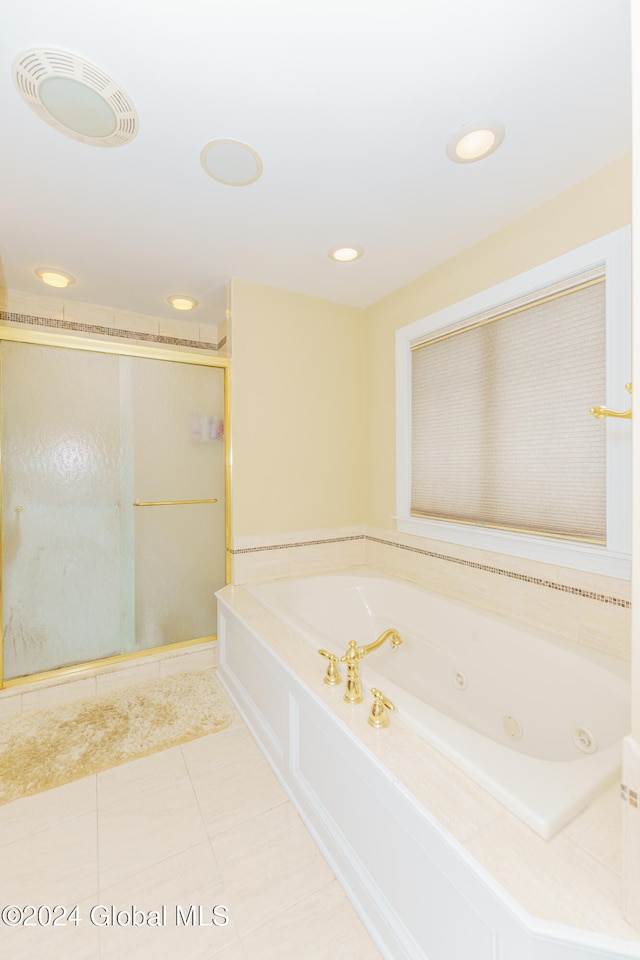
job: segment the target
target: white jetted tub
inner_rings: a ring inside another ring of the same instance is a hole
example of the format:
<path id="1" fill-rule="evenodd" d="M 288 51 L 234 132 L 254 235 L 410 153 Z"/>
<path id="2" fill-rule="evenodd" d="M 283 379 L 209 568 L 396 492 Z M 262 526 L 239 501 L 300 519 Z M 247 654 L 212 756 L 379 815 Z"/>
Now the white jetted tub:
<path id="1" fill-rule="evenodd" d="M 350 639 L 366 646 L 391 626 L 400 632 L 404 642 L 394 650 L 388 643 L 359 662 L 363 687 L 379 687 L 396 706 L 397 714 L 416 728 L 419 733 L 545 839 L 550 838 L 618 775 L 621 762 L 621 741 L 629 729 L 629 678 L 627 665 L 613 657 L 578 646 L 507 619 L 388 577 L 365 575 L 323 575 L 250 586 L 252 597 L 316 648 L 322 647 L 339 656 L 346 652 Z M 319 675 L 328 662 L 318 656 Z"/>

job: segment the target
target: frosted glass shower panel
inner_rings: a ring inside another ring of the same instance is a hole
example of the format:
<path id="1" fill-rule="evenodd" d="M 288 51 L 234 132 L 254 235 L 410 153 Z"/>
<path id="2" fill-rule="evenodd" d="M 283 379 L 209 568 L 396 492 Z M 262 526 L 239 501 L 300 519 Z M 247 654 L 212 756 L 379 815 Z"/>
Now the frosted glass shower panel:
<path id="1" fill-rule="evenodd" d="M 119 653 L 123 623 L 121 565 L 119 372 L 117 357 L 4 341 L 1 346 L 2 455 L 3 637 L 5 680 Z"/>
<path id="2" fill-rule="evenodd" d="M 220 502 L 216 504 L 182 504 L 136 509 L 136 634 L 139 648 L 147 649 L 187 640 L 211 636 L 216 633 L 216 600 L 214 594 L 225 582 L 225 556 L 219 545 L 224 542 L 224 509 Z"/>
<path id="3" fill-rule="evenodd" d="M 225 584 L 225 482 L 224 433 L 224 370 L 174 362 L 160 363 L 143 359 L 130 359 L 133 421 L 136 615 L 136 635 L 139 648 L 148 648 L 213 635 L 216 631 L 216 610 L 215 591 Z"/>
<path id="4" fill-rule="evenodd" d="M 134 427 L 134 472 L 136 498 L 146 501 L 162 501 L 224 497 L 224 445 L 222 441 L 224 409 L 224 370 L 217 368 L 133 358 L 126 361 L 133 365 L 132 383 Z"/>

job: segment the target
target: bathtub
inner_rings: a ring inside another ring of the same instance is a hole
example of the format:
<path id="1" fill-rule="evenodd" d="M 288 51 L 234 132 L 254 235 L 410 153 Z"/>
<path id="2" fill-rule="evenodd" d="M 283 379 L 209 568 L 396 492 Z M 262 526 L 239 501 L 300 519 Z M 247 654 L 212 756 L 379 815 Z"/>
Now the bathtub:
<path id="1" fill-rule="evenodd" d="M 388 643 L 359 662 L 363 688 L 378 687 L 394 704 L 398 715 L 543 838 L 549 839 L 619 775 L 621 763 L 621 740 L 629 730 L 630 690 L 628 666 L 619 660 L 403 582 L 372 574 L 315 576 L 250 586 L 252 597 L 313 646 L 342 656 L 353 638 L 360 645 L 369 644 L 388 628 L 397 628 L 404 642 L 394 650 Z M 324 671 L 327 661 L 318 656 L 318 672 Z"/>
<path id="2" fill-rule="evenodd" d="M 219 679 L 386 960 L 591 960 L 640 960 L 640 945 L 624 938 L 616 917 L 602 934 L 581 928 L 582 898 L 570 893 L 565 924 L 534 917 L 479 861 L 464 843 L 509 814 L 458 770 L 448 774 L 445 754 L 543 836 L 549 836 L 615 775 L 620 763 L 620 740 L 628 724 L 628 679 L 624 665 L 602 656 L 364 568 L 341 575 L 319 576 L 254 585 L 228 585 L 218 592 Z M 360 662 L 366 702 L 352 706 L 343 701 L 344 683 L 332 688 L 321 681 L 328 662 L 316 653 L 320 646 L 342 655 L 351 639 L 367 644 L 391 625 L 400 631 L 404 641 L 397 650 L 381 649 Z M 531 836 L 534 848 L 507 845 L 501 853 L 516 876 L 545 869 L 544 840 Z M 370 685 L 378 685 L 397 707 L 388 729 L 374 731 L 367 723 Z M 582 859 L 573 855 L 565 880 L 579 891 Z M 592 740 L 577 746 L 572 735 L 577 729 Z M 589 900 L 589 909 L 600 910 L 598 898 Z"/>

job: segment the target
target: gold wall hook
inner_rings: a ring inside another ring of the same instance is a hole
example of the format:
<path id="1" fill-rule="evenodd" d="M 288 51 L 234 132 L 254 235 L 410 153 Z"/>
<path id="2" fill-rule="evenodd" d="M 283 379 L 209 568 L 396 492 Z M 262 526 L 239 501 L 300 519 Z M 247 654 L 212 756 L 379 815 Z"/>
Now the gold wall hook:
<path id="1" fill-rule="evenodd" d="M 626 411 L 618 411 L 612 410 L 604 406 L 597 406 L 590 408 L 590 413 L 595 417 L 599 419 L 607 417 L 630 419 L 632 418 L 632 409 L 630 408 Z M 632 395 L 632 383 L 627 383 L 624 388 Z"/>
<path id="2" fill-rule="evenodd" d="M 324 683 L 328 685 L 337 685 L 341 683 L 342 679 L 338 665 L 338 657 L 323 649 L 319 649 L 318 653 L 329 660 L 329 661 L 324 679 Z"/>
<path id="3" fill-rule="evenodd" d="M 374 701 L 368 719 L 368 723 L 375 728 L 379 729 L 387 727 L 390 722 L 386 710 L 395 710 L 394 704 L 389 701 L 380 690 L 371 687 L 371 693 L 374 697 Z"/>

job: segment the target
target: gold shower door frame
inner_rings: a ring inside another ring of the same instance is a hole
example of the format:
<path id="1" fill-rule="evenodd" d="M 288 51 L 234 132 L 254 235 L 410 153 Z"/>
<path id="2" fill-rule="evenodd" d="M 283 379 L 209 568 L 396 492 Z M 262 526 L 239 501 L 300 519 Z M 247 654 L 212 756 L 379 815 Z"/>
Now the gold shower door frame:
<path id="1" fill-rule="evenodd" d="M 230 362 L 227 358 L 139 345 L 93 340 L 19 328 L 11 328 L 0 325 L 0 344 L 4 341 L 118 356 L 147 359 L 222 369 L 224 374 L 224 485 L 225 507 L 225 582 L 230 583 L 231 451 L 230 424 Z M 8 680 L 4 680 L 3 663 L 4 639 L 2 635 L 2 585 L 0 577 L 0 690 L 39 680 L 70 675 L 101 666 L 128 661 L 172 650 L 189 648 L 216 639 L 213 635 L 116 655 L 62 667 Z M 0 436 L 0 521 L 2 517 L 2 472 L 1 449 L 2 438 Z M 0 522 L 0 571 L 4 570 Z"/>

